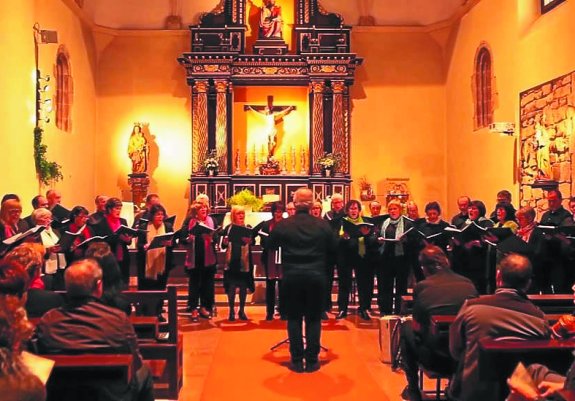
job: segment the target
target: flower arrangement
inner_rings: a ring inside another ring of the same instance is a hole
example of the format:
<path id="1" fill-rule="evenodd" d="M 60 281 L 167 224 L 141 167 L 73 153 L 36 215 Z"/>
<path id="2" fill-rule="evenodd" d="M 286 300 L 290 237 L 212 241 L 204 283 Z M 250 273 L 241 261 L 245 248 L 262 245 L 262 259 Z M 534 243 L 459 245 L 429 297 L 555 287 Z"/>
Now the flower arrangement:
<path id="1" fill-rule="evenodd" d="M 54 161 L 51 162 L 47 160 L 46 156 L 47 150 L 47 145 L 43 144 L 42 141 L 43 129 L 38 126 L 34 128 L 34 157 L 37 176 L 41 184 L 49 185 L 51 181 L 58 181 L 63 179 L 62 166 Z"/>
<path id="2" fill-rule="evenodd" d="M 339 155 L 336 155 L 332 153 L 325 153 L 323 157 L 318 160 L 317 163 L 325 170 L 333 170 L 336 168 L 340 161 L 340 159 Z"/>
<path id="3" fill-rule="evenodd" d="M 215 149 L 211 149 L 208 153 L 205 159 L 204 160 L 203 164 L 206 171 L 212 170 L 213 171 L 218 170 L 219 165 L 217 157 L 217 153 Z"/>

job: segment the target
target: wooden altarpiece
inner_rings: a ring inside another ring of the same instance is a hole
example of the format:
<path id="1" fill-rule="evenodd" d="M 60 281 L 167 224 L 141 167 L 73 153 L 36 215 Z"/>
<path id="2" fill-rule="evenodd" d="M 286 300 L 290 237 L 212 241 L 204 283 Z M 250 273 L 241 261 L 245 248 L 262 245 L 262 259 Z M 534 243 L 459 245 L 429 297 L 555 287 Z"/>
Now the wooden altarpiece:
<path id="1" fill-rule="evenodd" d="M 350 50 L 351 27 L 344 25 L 341 16 L 324 11 L 317 0 L 294 0 L 295 14 L 293 34 L 294 54 L 281 54 L 276 41 L 267 46 L 259 39 L 252 49 L 246 49 L 246 0 L 223 0 L 216 9 L 201 16 L 199 24 L 191 26 L 191 51 L 183 54 L 177 59 L 186 70 L 186 78 L 191 90 L 192 149 L 191 200 L 201 193 L 207 193 L 216 209 L 226 209 L 226 199 L 241 189 L 248 188 L 259 196 L 269 193 L 270 187 L 285 203 L 296 188 L 306 186 L 312 189 L 316 198 L 322 199 L 336 192 L 342 193 L 347 200 L 350 194 L 350 141 L 351 133 L 350 87 L 354 82 L 355 70 L 363 60 Z M 294 174 L 258 175 L 238 172 L 233 144 L 232 115 L 234 86 L 304 86 L 309 88 L 309 140 L 306 170 Z M 332 177 L 324 177 L 317 162 L 326 153 L 335 153 L 341 158 L 338 167 Z M 216 150 L 219 168 L 213 176 L 204 170 L 204 161 L 212 148 Z"/>

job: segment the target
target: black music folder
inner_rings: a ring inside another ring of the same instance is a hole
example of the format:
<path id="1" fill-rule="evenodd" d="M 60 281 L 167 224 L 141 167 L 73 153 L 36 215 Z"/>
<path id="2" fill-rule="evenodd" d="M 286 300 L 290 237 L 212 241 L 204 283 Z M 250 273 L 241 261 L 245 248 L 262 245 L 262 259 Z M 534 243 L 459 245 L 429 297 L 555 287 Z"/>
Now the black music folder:
<path id="1" fill-rule="evenodd" d="M 147 249 L 149 250 L 168 246 L 172 246 L 175 233 L 176 232 L 169 232 L 171 233 L 167 233 L 155 236 L 150 242 L 150 243 Z M 171 245 L 166 245 L 166 243 L 168 243 Z"/>
<path id="2" fill-rule="evenodd" d="M 232 224 L 227 234 L 229 242 L 238 243 L 244 244 L 243 238 L 252 238 L 252 229 L 245 226 L 241 226 Z"/>
<path id="3" fill-rule="evenodd" d="M 189 230 L 189 234 L 191 235 L 198 236 L 205 234 L 211 235 L 220 230 L 220 227 L 217 227 L 214 229 L 210 227 L 203 223 L 198 222 Z"/>
<path id="4" fill-rule="evenodd" d="M 359 238 L 365 236 L 361 233 L 362 228 L 367 228 L 369 231 L 368 235 L 373 231 L 374 225 L 368 222 L 354 223 L 344 218 L 342 221 L 342 227 L 344 232 L 348 234 L 352 238 Z"/>

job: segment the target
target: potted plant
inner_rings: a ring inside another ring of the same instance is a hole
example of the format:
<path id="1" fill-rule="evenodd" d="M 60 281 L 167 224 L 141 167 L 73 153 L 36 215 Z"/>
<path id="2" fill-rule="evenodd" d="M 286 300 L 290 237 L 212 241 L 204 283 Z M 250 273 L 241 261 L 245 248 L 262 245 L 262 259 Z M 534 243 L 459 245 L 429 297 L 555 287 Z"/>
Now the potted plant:
<path id="1" fill-rule="evenodd" d="M 227 201 L 228 205 L 232 206 L 235 205 L 240 205 L 246 207 L 247 211 L 259 212 L 263 208 L 264 204 L 263 200 L 254 195 L 251 191 L 247 189 L 243 189 L 231 197 Z"/>
<path id="2" fill-rule="evenodd" d="M 363 201 L 370 201 L 375 200 L 376 196 L 374 192 L 373 191 L 371 184 L 367 181 L 367 177 L 365 175 L 359 178 L 360 196 L 360 200 Z"/>
<path id="3" fill-rule="evenodd" d="M 316 162 L 321 166 L 323 174 L 327 177 L 331 176 L 334 171 L 339 163 L 340 157 L 332 153 L 325 153 L 323 157 Z"/>
<path id="4" fill-rule="evenodd" d="M 215 149 L 211 149 L 208 153 L 205 159 L 204 160 L 203 165 L 207 176 L 212 176 L 217 175 L 219 165 L 217 157 L 217 153 Z"/>

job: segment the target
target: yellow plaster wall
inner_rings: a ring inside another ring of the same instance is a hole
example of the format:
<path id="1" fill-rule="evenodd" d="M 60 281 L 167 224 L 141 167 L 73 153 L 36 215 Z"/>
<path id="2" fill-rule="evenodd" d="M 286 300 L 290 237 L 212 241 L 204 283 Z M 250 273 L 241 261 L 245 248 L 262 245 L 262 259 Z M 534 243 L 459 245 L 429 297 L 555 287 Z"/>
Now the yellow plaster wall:
<path id="1" fill-rule="evenodd" d="M 176 58 L 189 49 L 189 32 L 153 32 L 145 31 L 119 34 L 100 32 L 95 35 L 100 50 L 98 62 L 98 116 L 97 139 L 95 143 L 97 177 L 95 182 L 99 192 L 129 200 L 131 197 L 127 180 L 132 166 L 127 154 L 128 140 L 135 122 L 148 123 L 147 136 L 150 148 L 150 163 L 148 171 L 151 183 L 148 191 L 159 193 L 163 204 L 171 214 L 177 214 L 180 223 L 187 209 L 189 193 L 189 179 L 191 171 L 191 140 L 190 93 L 185 77 L 185 70 L 177 63 Z"/>
<path id="2" fill-rule="evenodd" d="M 71 206 L 78 204 L 91 206 L 94 180 L 94 154 L 92 148 L 96 117 L 93 60 L 90 33 L 86 32 L 72 11 L 61 1 L 47 3 L 41 1 L 23 0 L 16 2 L 0 2 L 0 33 L 4 39 L 0 43 L 0 48 L 5 56 L 0 77 L 0 86 L 5 94 L 11 94 L 0 99 L 2 114 L 0 121 L 0 147 L 10 150 L 5 152 L 5 165 L 10 166 L 0 183 L 0 193 L 15 192 L 22 197 L 25 214 L 31 210 L 30 200 L 40 189 L 36 180 L 33 157 L 33 134 L 35 110 L 34 46 L 32 26 L 37 21 L 41 28 L 58 31 L 59 44 L 44 44 L 39 46 L 39 67 L 43 75 L 48 74 L 54 76 L 56 52 L 61 43 L 68 49 L 74 82 L 74 96 L 72 110 L 72 132 L 63 132 L 56 128 L 53 122 L 45 125 L 44 143 L 48 146 L 47 158 L 62 165 L 64 180 L 54 185 L 62 192 L 64 205 Z M 54 96 L 54 80 L 51 91 Z M 41 193 L 48 189 L 43 187 Z"/>
<path id="3" fill-rule="evenodd" d="M 519 93 L 525 90 L 575 69 L 575 54 L 570 48 L 572 33 L 572 21 L 575 16 L 575 3 L 566 2 L 544 16 L 538 15 L 539 0 L 518 0 L 514 1 L 482 0 L 454 29 L 454 40 L 449 44 L 448 71 L 446 84 L 447 102 L 447 146 L 449 212 L 453 215 L 456 211 L 455 199 L 462 194 L 467 194 L 474 198 L 484 200 L 488 209 L 494 208 L 496 191 L 506 188 L 512 191 L 514 203 L 518 205 L 518 186 L 516 182 L 517 150 L 517 139 L 490 133 L 485 129 L 474 131 L 471 86 L 475 53 L 481 41 L 487 42 L 492 52 L 496 82 L 497 102 L 494 115 L 494 121 L 510 121 L 518 124 L 519 102 Z"/>
<path id="4" fill-rule="evenodd" d="M 356 82 L 351 91 L 352 103 L 352 131 L 351 170 L 353 174 L 352 196 L 359 198 L 358 178 L 364 175 L 373 184 L 380 201 L 384 202 L 388 178 L 409 178 L 408 185 L 413 198 L 422 210 L 425 203 L 435 200 L 445 204 L 446 182 L 445 155 L 445 102 L 444 77 L 441 47 L 427 33 L 407 33 L 355 27 L 352 38 L 352 50 L 365 58 L 364 64 L 357 69 Z"/>

